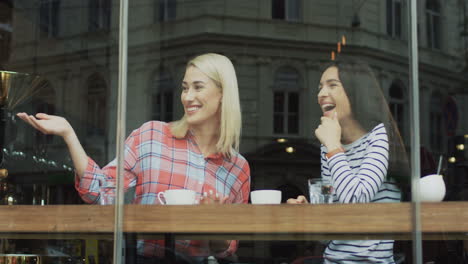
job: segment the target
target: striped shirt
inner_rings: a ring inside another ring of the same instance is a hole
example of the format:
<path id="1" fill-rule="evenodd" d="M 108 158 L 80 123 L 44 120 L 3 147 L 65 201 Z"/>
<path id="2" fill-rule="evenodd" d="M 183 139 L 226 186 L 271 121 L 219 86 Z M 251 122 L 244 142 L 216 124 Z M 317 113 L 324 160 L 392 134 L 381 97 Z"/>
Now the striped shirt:
<path id="1" fill-rule="evenodd" d="M 343 145 L 345 152 L 336 154 L 329 159 L 326 158 L 327 149 L 323 146 L 321 148 L 321 163 L 322 179 L 332 184 L 334 191 L 334 202 L 341 203 L 395 202 L 401 201 L 401 194 L 397 186 L 386 178 L 389 161 L 389 145 L 386 130 L 384 124 L 378 124 L 373 130 L 351 144 Z M 366 240 L 336 241 L 336 240 L 329 243 L 324 253 L 325 263 L 394 263 L 393 254 L 393 240 Z"/>
<path id="2" fill-rule="evenodd" d="M 124 166 L 124 176 L 125 188 L 135 187 L 135 196 L 132 203 L 137 204 L 159 204 L 157 193 L 170 189 L 190 189 L 196 192 L 198 200 L 204 192 L 212 192 L 228 197 L 227 203 L 247 203 L 250 190 L 250 169 L 248 163 L 237 151 L 229 158 L 217 153 L 205 158 L 194 139 L 194 135 L 189 131 L 184 138 L 178 139 L 171 134 L 169 124 L 162 122 L 150 121 L 133 131 L 125 141 Z M 92 159 L 88 158 L 88 165 L 81 179 L 77 176 L 75 186 L 83 200 L 88 203 L 94 203 L 98 201 L 100 188 L 116 181 L 116 159 L 101 169 Z M 177 240 L 176 245 L 177 252 L 191 256 L 210 256 L 208 241 L 199 241 Z M 165 242 L 153 240 L 138 241 L 138 253 L 145 256 L 163 256 Z M 218 256 L 225 257 L 230 255 L 236 251 L 238 242 L 233 240 L 228 250 Z"/>

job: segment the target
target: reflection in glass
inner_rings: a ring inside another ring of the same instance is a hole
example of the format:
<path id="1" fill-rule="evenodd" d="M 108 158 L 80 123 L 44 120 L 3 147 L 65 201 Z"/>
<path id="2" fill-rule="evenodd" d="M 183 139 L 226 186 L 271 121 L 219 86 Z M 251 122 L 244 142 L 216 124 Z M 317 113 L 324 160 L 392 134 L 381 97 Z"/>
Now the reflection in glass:
<path id="1" fill-rule="evenodd" d="M 320 148 L 314 133 L 322 114 L 316 104 L 316 88 L 320 78 L 319 66 L 330 59 L 331 52 L 337 60 L 352 57 L 365 61 L 371 67 L 388 97 L 389 107 L 406 144 L 411 136 L 409 105 L 410 94 L 408 64 L 407 20 L 405 15 L 411 1 L 392 0 L 380 1 L 321 1 L 275 0 L 267 1 L 151 0 L 147 1 L 130 1 L 128 101 L 130 105 L 127 122 L 128 131 L 149 120 L 170 121 L 181 115 L 182 110 L 177 107 L 179 89 L 161 91 L 158 86 L 169 80 L 179 84 L 187 59 L 204 52 L 222 53 L 233 59 L 238 74 L 243 116 L 241 153 L 246 155 L 252 170 L 252 184 L 257 188 L 281 189 L 291 197 L 307 194 L 306 178 L 319 177 Z M 0 1 L 0 68 L 42 75 L 49 85 L 34 104 L 22 104 L 17 110 L 33 112 L 37 110 L 67 116 L 83 142 L 87 154 L 97 159 L 100 165 L 106 164 L 115 152 L 115 125 L 123 120 L 116 120 L 117 37 L 119 16 L 118 2 L 106 0 L 92 1 Z M 424 175 L 434 173 L 440 153 L 454 163 L 448 163 L 444 179 L 447 186 L 446 201 L 468 201 L 466 151 L 457 149 L 458 137 L 467 134 L 466 109 L 468 24 L 467 1 L 428 1 L 419 1 L 419 10 L 420 100 L 421 134 L 422 146 L 414 146 L 409 150 L 421 147 L 426 153 L 421 166 Z M 56 138 L 39 137 L 22 123 L 7 117 L 4 144 L 4 164 L 13 166 L 1 192 L 2 203 L 65 203 L 81 203 L 73 187 L 72 167 L 62 141 Z M 322 256 L 323 246 L 313 241 L 262 242 L 240 241 L 238 253 L 244 263 L 290 263 L 301 256 Z M 443 260 L 459 264 L 464 256 L 463 241 L 425 241 L 424 262 Z M 410 242 L 397 241 L 394 251 L 407 257 L 405 261 L 412 264 Z M 293 67 L 297 72 L 286 70 L 284 75 L 277 74 L 282 67 Z M 446 105 L 447 94 L 454 98 L 455 104 Z M 287 139 L 287 144 L 273 141 L 279 137 Z M 298 89 L 289 90 L 288 83 L 297 85 Z M 336 45 L 345 35 L 346 41 L 340 46 Z M 295 151 L 290 153 L 284 151 L 291 148 Z"/>

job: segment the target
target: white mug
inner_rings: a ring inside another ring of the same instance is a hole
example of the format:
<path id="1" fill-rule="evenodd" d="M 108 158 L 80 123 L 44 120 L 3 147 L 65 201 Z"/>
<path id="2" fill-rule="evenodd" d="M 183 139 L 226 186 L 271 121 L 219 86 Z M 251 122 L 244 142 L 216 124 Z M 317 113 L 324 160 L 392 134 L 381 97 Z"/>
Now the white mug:
<path id="1" fill-rule="evenodd" d="M 444 184 L 443 175 L 432 174 L 422 177 L 420 180 L 420 200 L 424 202 L 438 202 L 442 201 L 445 195 L 446 191 L 445 182 Z"/>
<path id="2" fill-rule="evenodd" d="M 280 204 L 281 202 L 281 191 L 277 190 L 257 190 L 251 192 L 251 200 L 252 204 Z"/>
<path id="3" fill-rule="evenodd" d="M 192 190 L 180 189 L 175 189 L 173 190 L 167 190 L 163 192 L 159 192 L 157 195 L 158 199 L 161 204 L 174 205 L 189 205 L 196 204 L 196 192 Z"/>

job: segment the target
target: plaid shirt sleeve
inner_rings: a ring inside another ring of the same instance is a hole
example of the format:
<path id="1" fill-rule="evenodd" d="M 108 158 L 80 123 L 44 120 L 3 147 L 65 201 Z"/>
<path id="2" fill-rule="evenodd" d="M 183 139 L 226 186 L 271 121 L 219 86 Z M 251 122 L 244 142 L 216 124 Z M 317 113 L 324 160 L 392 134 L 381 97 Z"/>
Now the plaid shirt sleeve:
<path id="1" fill-rule="evenodd" d="M 87 203 L 97 203 L 99 198 L 100 188 L 103 186 L 115 186 L 116 184 L 117 160 L 115 159 L 103 168 L 101 169 L 97 163 L 88 156 L 88 163 L 85 171 L 82 177 L 79 177 L 79 175 L 75 174 L 75 187 L 82 199 Z M 126 139 L 125 146 L 124 171 L 125 179 L 124 178 L 125 188 L 136 185 L 137 152 L 138 136 L 140 132 L 138 128 Z"/>

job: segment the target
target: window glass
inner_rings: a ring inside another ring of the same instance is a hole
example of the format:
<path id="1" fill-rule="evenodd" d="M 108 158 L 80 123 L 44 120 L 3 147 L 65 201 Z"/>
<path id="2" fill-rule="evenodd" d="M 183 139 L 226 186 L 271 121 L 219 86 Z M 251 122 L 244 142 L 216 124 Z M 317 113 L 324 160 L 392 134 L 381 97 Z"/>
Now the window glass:
<path id="1" fill-rule="evenodd" d="M 466 201 L 466 151 L 464 147 L 467 123 L 464 117 L 466 96 L 463 95 L 466 88 L 466 55 L 467 49 L 466 34 L 460 32 L 466 31 L 466 22 L 468 17 L 466 1 L 447 5 L 442 1 L 431 0 L 425 2 L 427 24 L 421 24 L 420 27 L 426 25 L 428 51 L 424 46 L 424 38 L 420 38 L 419 73 L 421 109 L 420 113 L 421 139 L 421 182 L 428 181 L 431 174 L 438 174 L 439 183 L 441 196 L 437 197 L 446 205 L 448 201 Z M 466 248 L 467 244 L 465 238 L 444 237 L 436 241 L 423 240 L 423 261 L 435 261 L 442 258 L 454 263 L 462 263 L 466 257 Z M 453 55 L 455 64 L 448 63 Z M 435 251 L 436 247 L 447 249 L 442 251 Z M 433 72 L 426 67 L 435 67 Z M 431 132 L 422 132 L 429 129 Z M 447 32 L 458 32 L 453 34 Z"/>
<path id="2" fill-rule="evenodd" d="M 38 1 L 0 1 L 0 153 L 0 213 L 9 226 L 1 229 L 0 250 L 0 263 L 113 263 L 113 203 L 115 195 L 111 182 L 106 188 L 98 184 L 100 176 L 87 177 L 80 168 L 93 167 L 99 171 L 115 157 L 115 135 L 117 104 L 118 35 L 119 19 L 118 11 L 112 14 L 112 10 L 118 10 L 119 2 L 107 0 L 85 1 L 42 0 Z M 100 224 L 98 219 L 84 218 L 80 219 L 80 215 L 91 215 L 94 209 L 101 216 L 108 215 L 107 224 Z M 30 237 L 23 232 L 19 219 L 25 219 L 24 225 L 30 226 L 30 232 L 42 235 Z M 111 20 L 116 31 L 110 34 Z M 36 119 L 37 124 L 24 121 L 30 119 Z M 4 212 L 18 212 L 7 217 Z M 96 236 L 87 236 L 97 230 Z M 88 156 L 93 159 L 88 165 Z"/>
<path id="3" fill-rule="evenodd" d="M 441 25 L 440 26 L 441 21 L 440 19 L 441 15 L 441 11 L 440 6 L 438 0 L 430 0 L 432 1 L 427 1 L 426 6 L 426 22 L 427 42 L 429 47 L 435 49 L 440 49 L 441 33 L 440 31 Z"/>
<path id="4" fill-rule="evenodd" d="M 345 260 L 355 263 L 466 263 L 466 224 L 467 174 L 465 142 L 467 138 L 467 11 L 467 1 L 418 1 L 419 7 L 413 10 L 411 1 L 196 0 L 158 0 L 128 1 L 128 18 L 120 16 L 122 1 L 101 0 L 91 1 L 0 1 L 0 244 L 0 263 L 112 263 L 114 256 L 123 257 L 127 263 L 340 263 Z M 417 33 L 409 29 L 411 19 L 417 20 Z M 418 60 L 417 72 L 411 72 L 412 58 Z M 128 22 L 127 34 L 120 33 L 122 22 Z M 118 179 L 123 182 L 122 191 L 116 190 Z M 419 45 L 410 43 L 414 35 Z M 124 240 L 118 231 L 124 229 Z"/>
<path id="5" fill-rule="evenodd" d="M 402 37 L 401 33 L 402 15 L 402 5 L 400 0 L 387 0 L 386 12 L 387 16 L 387 33 L 389 36 L 401 38 Z"/>
<path id="6" fill-rule="evenodd" d="M 177 2 L 176 0 L 156 0 L 155 3 L 155 14 L 157 14 L 157 20 L 155 21 L 161 22 L 168 21 L 172 20 L 176 18 Z"/>

